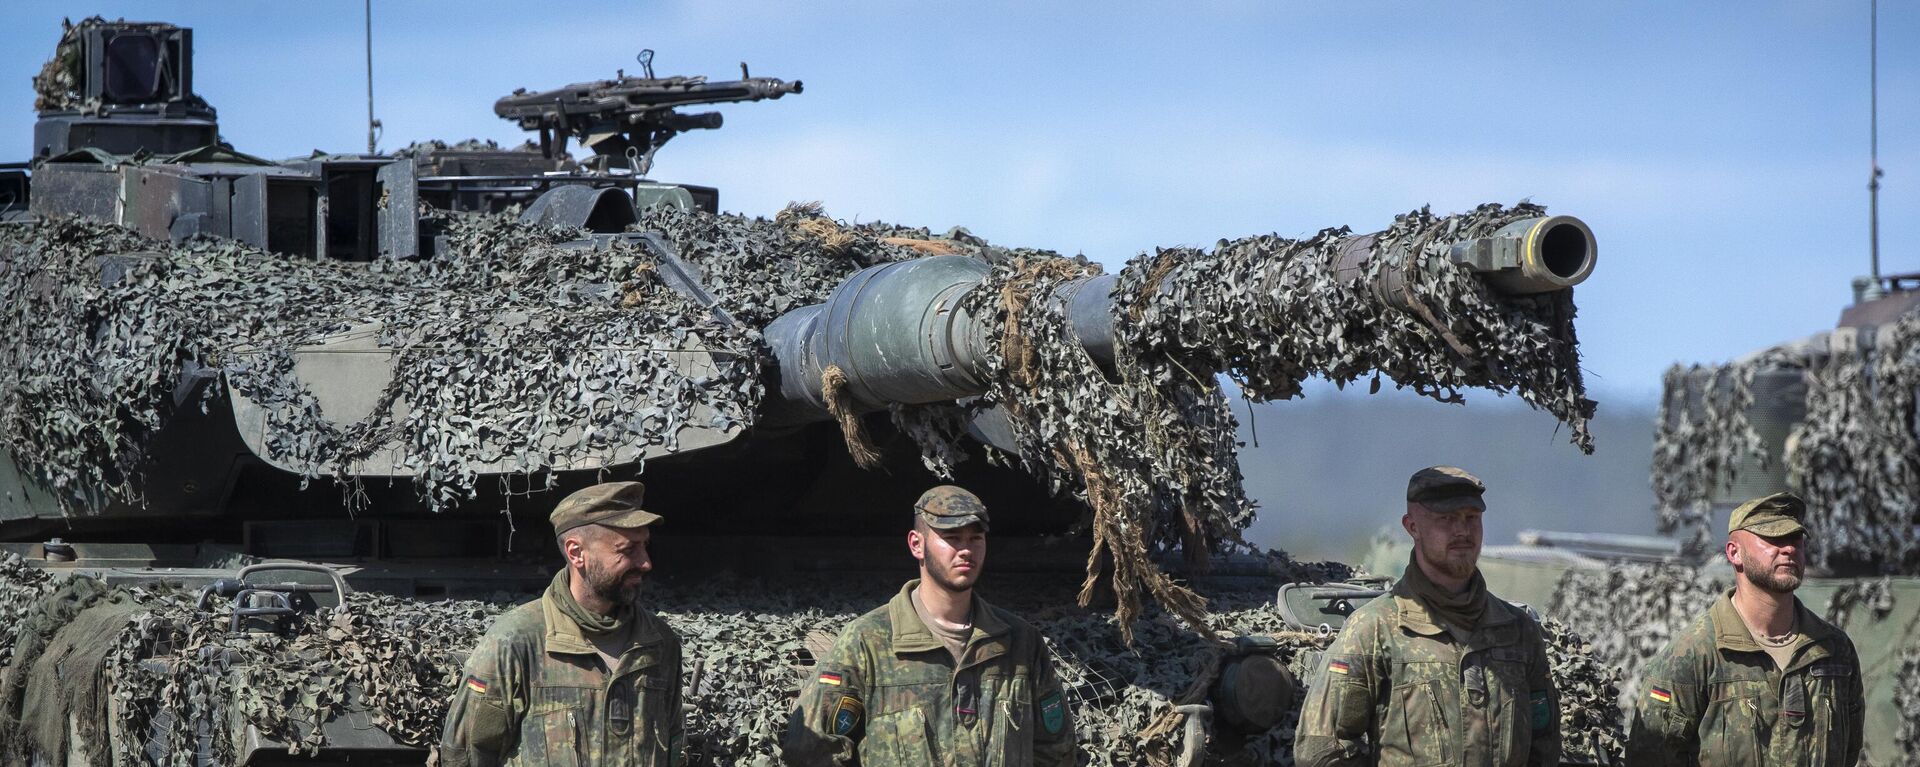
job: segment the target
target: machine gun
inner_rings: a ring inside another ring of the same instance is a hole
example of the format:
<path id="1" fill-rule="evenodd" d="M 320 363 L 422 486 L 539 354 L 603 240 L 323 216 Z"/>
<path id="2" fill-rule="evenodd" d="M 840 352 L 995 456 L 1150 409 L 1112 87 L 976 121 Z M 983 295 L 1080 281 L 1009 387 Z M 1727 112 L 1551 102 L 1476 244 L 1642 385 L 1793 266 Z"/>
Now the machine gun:
<path id="1" fill-rule="evenodd" d="M 572 84 L 554 90 L 531 92 L 521 89 L 496 101 L 494 109 L 499 117 L 517 122 L 522 129 L 539 132 L 541 151 L 549 157 L 565 153 L 569 134 L 597 155 L 585 164 L 591 170 L 626 168 L 641 176 L 649 171 L 655 151 L 676 135 L 687 130 L 720 128 L 723 116 L 716 112 L 682 113 L 675 106 L 759 101 L 802 92 L 802 82 L 750 77 L 744 64 L 740 80 L 709 82 L 704 76 L 653 78 L 650 49 L 638 57 L 646 74 L 636 77 L 619 73 L 615 79 Z"/>

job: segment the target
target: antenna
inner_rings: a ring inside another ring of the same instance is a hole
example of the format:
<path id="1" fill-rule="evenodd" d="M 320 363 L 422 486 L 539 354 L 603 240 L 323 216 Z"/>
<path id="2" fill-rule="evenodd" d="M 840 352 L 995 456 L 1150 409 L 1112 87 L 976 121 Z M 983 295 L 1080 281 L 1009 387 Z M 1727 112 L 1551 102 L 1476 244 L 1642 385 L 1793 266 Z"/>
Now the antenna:
<path id="1" fill-rule="evenodd" d="M 373 71 L 373 59 L 371 49 L 371 0 L 365 0 L 364 7 L 365 32 L 366 74 L 368 129 L 367 142 L 367 150 L 369 154 L 377 154 L 377 137 L 382 124 L 374 117 Z"/>
<path id="2" fill-rule="evenodd" d="M 1870 154 L 1871 169 L 1868 189 L 1870 193 L 1870 249 L 1872 262 L 1872 278 L 1877 287 L 1881 282 L 1878 216 L 1878 193 L 1883 172 L 1877 162 L 1877 0 L 1869 0 L 1870 4 Z"/>

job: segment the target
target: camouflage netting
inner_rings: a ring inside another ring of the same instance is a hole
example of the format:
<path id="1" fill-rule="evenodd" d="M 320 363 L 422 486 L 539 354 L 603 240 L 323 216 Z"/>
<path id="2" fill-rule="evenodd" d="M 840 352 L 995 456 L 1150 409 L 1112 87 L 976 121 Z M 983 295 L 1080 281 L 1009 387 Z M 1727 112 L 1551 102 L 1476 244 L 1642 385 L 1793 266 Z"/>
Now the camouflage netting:
<path id="1" fill-rule="evenodd" d="M 1619 694 L 1613 713 L 1623 717 L 1631 712 L 1640 692 L 1641 674 L 1647 662 L 1680 632 L 1699 618 L 1714 599 L 1733 586 L 1726 571 L 1671 564 L 1613 564 L 1601 569 L 1569 568 L 1561 577 L 1546 613 L 1586 639 L 1600 666 L 1617 674 Z"/>
<path id="2" fill-rule="evenodd" d="M 1302 381 L 1317 375 L 1343 385 L 1369 374 L 1445 402 L 1459 402 L 1461 388 L 1480 387 L 1514 393 L 1565 421 L 1581 449 L 1591 449 L 1587 421 L 1593 411 L 1579 369 L 1571 290 L 1528 297 L 1500 296 L 1446 256 L 1452 241 L 1489 235 L 1510 222 L 1545 214 L 1537 205 L 1489 205 L 1458 216 L 1436 217 L 1423 209 L 1400 217 L 1375 241 L 1378 253 L 1358 278 L 1344 281 L 1336 274 L 1344 227 L 1298 241 L 1272 235 L 1220 242 L 1213 250 L 1161 249 L 1130 261 L 1115 289 L 1116 375 L 1110 377 L 1080 348 L 1063 302 L 1051 300 L 1060 284 L 1098 272 L 1094 266 L 1058 259 L 1015 257 L 997 264 L 983 287 L 970 295 L 972 311 L 1002 330 L 989 343 L 990 389 L 976 406 L 1005 408 L 1026 468 L 1077 494 L 1091 506 L 1095 549 L 1080 597 L 1085 605 L 1099 577 L 1110 568 L 1123 632 L 1146 594 L 1196 627 L 1204 626 L 1204 601 L 1150 565 L 1150 556 L 1180 546 L 1194 563 L 1201 552 L 1236 543 L 1254 511 L 1240 483 L 1234 420 L 1218 376 L 1231 377 L 1245 397 L 1261 400 L 1298 396 Z M 1409 276 L 1396 299 L 1409 309 L 1394 309 L 1374 294 L 1376 278 L 1389 269 Z"/>
<path id="3" fill-rule="evenodd" d="M 63 19 L 63 32 L 54 54 L 32 79 L 36 96 L 33 108 L 38 112 L 75 110 L 81 105 L 82 97 L 78 90 L 82 74 L 80 26 Z M 95 16 L 84 20 L 81 24 L 105 20 L 101 17 Z"/>
<path id="4" fill-rule="evenodd" d="M 1561 706 L 1562 762 L 1567 763 L 1613 765 L 1625 765 L 1626 726 L 1629 720 L 1621 707 L 1621 674 L 1609 659 L 1598 654 L 1584 636 L 1562 622 L 1551 618 L 1542 618 L 1549 648 L 1549 659 Z"/>
<path id="5" fill-rule="evenodd" d="M 160 765 L 194 766 L 193 732 L 204 726 L 216 745 L 213 764 L 233 764 L 232 727 L 244 722 L 306 754 L 323 744 L 311 725 L 344 712 L 351 698 L 365 706 L 374 723 L 402 743 L 429 747 L 437 738 L 462 657 L 504 605 L 473 602 L 420 603 L 367 594 L 350 595 L 345 610 L 303 618 L 286 635 L 227 634 L 228 601 L 215 596 L 206 611 L 194 610 L 196 595 L 163 587 L 109 587 L 88 578 L 72 578 L 51 589 L 10 555 L 0 554 L 0 588 L 36 593 L 15 630 L 22 653 L 11 667 L 0 663 L 0 744 L 0 762 L 66 752 L 65 712 L 76 713 L 82 755 L 143 764 L 147 752 L 166 754 Z M 729 579 L 652 583 L 644 599 L 678 630 L 686 645 L 689 749 L 699 764 L 777 765 L 778 740 L 813 657 L 808 648 L 892 596 L 900 584 L 884 576 L 836 577 L 768 583 Z M 1171 765 L 1185 736 L 1173 703 L 1190 701 L 1218 672 L 1221 648 L 1151 605 L 1137 622 L 1131 644 L 1120 642 L 1111 617 L 1072 606 L 1068 587 L 1035 588 L 1027 580 L 988 583 L 989 597 L 1027 616 L 1045 635 L 1070 696 L 1083 750 L 1092 765 Z M 1617 752 L 1619 730 L 1611 715 L 1612 681 L 1575 634 L 1549 620 L 1555 678 L 1564 695 L 1563 724 L 1569 759 L 1606 764 Z M 1279 639 L 1278 657 L 1302 680 L 1329 637 L 1287 630 L 1273 609 L 1271 589 L 1210 591 L 1216 607 L 1209 626 L 1220 635 L 1261 634 Z M 1267 733 L 1208 744 L 1213 760 L 1228 764 L 1291 764 L 1292 717 Z M 1297 565 L 1275 557 L 1275 580 L 1346 576 L 1341 566 Z M 26 683 L 33 667 L 40 668 L 31 696 Z"/>
<path id="6" fill-rule="evenodd" d="M 1906 647 L 1900 655 L 1893 696 L 1894 705 L 1900 711 L 1900 725 L 1894 739 L 1900 755 L 1889 763 L 1901 767 L 1915 767 L 1920 764 L 1920 644 Z"/>
<path id="7" fill-rule="evenodd" d="M 575 233 L 533 229 L 503 217 L 452 216 L 445 222 L 451 253 L 434 261 L 355 264 L 274 256 L 230 241 L 196 240 L 177 247 L 146 240 L 121 228 L 73 219 L 0 229 L 0 291 L 13 297 L 0 312 L 0 428 L 14 457 L 58 492 L 68 512 L 93 510 L 110 501 L 136 501 L 145 440 L 180 408 L 207 408 L 226 391 L 210 385 L 196 402 L 175 390 L 184 373 L 223 373 L 229 388 L 266 409 L 269 459 L 307 475 L 353 484 L 352 465 L 395 443 L 422 499 L 435 509 L 472 496 L 479 478 L 472 465 L 497 462 L 531 475 L 582 456 L 606 456 L 616 449 L 674 445 L 676 432 L 700 412 L 707 425 L 750 424 L 762 392 L 752 331 L 722 322 L 659 281 L 645 252 L 631 246 L 573 250 L 556 247 Z M 353 423 L 333 423 L 294 373 L 294 349 L 349 328 L 365 329 L 396 354 L 393 377 L 370 414 Z M 714 350 L 715 370 L 699 374 L 677 368 L 665 348 Z M 103 286 L 101 258 L 110 254 L 111 265 L 123 272 Z"/>
<path id="8" fill-rule="evenodd" d="M 1816 353 L 1803 346 L 1781 347 L 1729 365 L 1670 369 L 1656 438 L 1653 474 L 1661 530 L 1690 532 L 1696 546 L 1716 537 L 1707 527 L 1712 498 L 1733 485 L 1739 466 L 1785 467 L 1788 487 L 1806 500 L 1818 540 L 1808 553 L 1815 566 L 1909 574 L 1920 567 L 1920 534 L 1914 526 L 1914 508 L 1920 508 L 1920 441 L 1914 436 L 1916 387 L 1920 385 L 1920 313 L 1911 312 L 1871 333 L 1871 343 L 1847 344 L 1837 332 L 1827 350 Z M 1748 421 L 1754 376 L 1760 370 L 1804 371 L 1806 414 L 1787 437 L 1783 456 L 1769 451 Z"/>
<path id="9" fill-rule="evenodd" d="M 863 266 L 939 253 L 969 254 L 993 265 L 972 310 L 991 321 L 989 392 L 964 411 L 950 405 L 897 408 L 893 417 L 937 474 L 959 459 L 961 426 L 970 413 L 997 405 L 1008 415 L 1020 448 L 1016 460 L 1054 487 L 1087 500 L 1096 547 L 1081 594 L 1085 605 L 1100 574 L 1111 569 L 1123 631 L 1148 595 L 1197 627 L 1205 625 L 1204 602 L 1152 566 L 1150 556 L 1178 548 L 1193 562 L 1236 542 L 1253 513 L 1238 472 L 1234 421 L 1217 376 L 1229 375 L 1251 399 L 1292 397 L 1309 375 L 1346 383 L 1369 374 L 1450 403 L 1472 385 L 1512 393 L 1560 417 L 1582 449 L 1590 443 L 1569 291 L 1530 297 L 1500 296 L 1444 257 L 1448 244 L 1545 211 L 1524 204 L 1441 218 L 1422 210 L 1401 217 L 1381 237 L 1367 273 L 1345 282 L 1334 273 L 1341 228 L 1299 242 L 1270 236 L 1223 242 L 1212 251 L 1165 249 L 1133 260 L 1116 290 L 1119 361 L 1112 379 L 1079 348 L 1052 287 L 1099 267 L 1043 251 L 997 248 L 959 229 L 937 237 L 922 229 L 835 222 L 813 205 L 793 205 L 772 220 L 651 206 L 636 228 L 659 233 L 696 267 L 732 322 L 667 289 L 638 248 L 566 249 L 557 245 L 578 233 L 535 229 L 499 216 L 445 215 L 447 252 L 431 261 L 352 264 L 278 257 L 227 241 L 196 240 L 177 247 L 145 240 L 117 227 L 63 220 L 0 230 L 0 290 L 19 297 L 0 314 L 0 430 L 17 459 L 59 491 L 69 512 L 137 500 L 145 440 L 181 407 L 210 407 L 226 390 L 210 385 L 197 402 L 183 399 L 182 375 L 224 378 L 229 389 L 266 409 L 269 459 L 311 478 L 328 476 L 355 489 L 354 465 L 396 445 L 422 499 L 436 509 L 473 497 L 485 463 L 534 477 L 572 460 L 647 447 L 672 448 L 676 431 L 698 415 L 709 426 L 751 427 L 762 395 L 760 327 L 787 311 L 823 301 L 842 280 Z M 392 381 L 366 416 L 335 424 L 294 374 L 294 349 L 351 328 L 365 330 L 397 354 Z M 713 349 L 719 370 L 696 376 L 676 368 L 663 348 Z M 1412 275 L 1388 307 L 1370 286 L 1388 268 Z M 841 420 L 855 454 L 864 455 L 859 421 L 848 411 Z M 98 257 L 128 253 L 110 259 L 122 275 L 102 286 Z"/>

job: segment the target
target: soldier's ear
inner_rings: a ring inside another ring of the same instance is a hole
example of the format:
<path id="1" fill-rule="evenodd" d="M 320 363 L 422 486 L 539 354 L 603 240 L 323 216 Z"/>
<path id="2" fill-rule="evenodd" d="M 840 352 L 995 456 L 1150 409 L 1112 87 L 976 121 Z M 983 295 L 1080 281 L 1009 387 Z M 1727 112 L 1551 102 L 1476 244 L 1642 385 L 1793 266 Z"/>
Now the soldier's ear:
<path id="1" fill-rule="evenodd" d="M 919 560 L 923 560 L 925 555 L 924 551 L 925 543 L 925 539 L 920 530 L 917 524 L 914 529 L 910 529 L 907 534 L 907 541 L 909 550 L 914 559 Z"/>

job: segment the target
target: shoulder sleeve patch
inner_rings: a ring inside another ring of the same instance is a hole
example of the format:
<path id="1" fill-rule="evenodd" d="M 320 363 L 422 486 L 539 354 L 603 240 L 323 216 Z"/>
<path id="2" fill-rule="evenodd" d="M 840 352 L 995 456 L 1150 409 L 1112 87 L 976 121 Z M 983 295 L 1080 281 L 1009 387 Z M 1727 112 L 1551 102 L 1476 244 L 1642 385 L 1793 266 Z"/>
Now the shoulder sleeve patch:
<path id="1" fill-rule="evenodd" d="M 1056 690 L 1043 697 L 1039 703 L 1039 711 L 1042 725 L 1048 734 L 1059 734 L 1064 727 L 1066 720 L 1066 707 L 1062 693 Z"/>
<path id="2" fill-rule="evenodd" d="M 858 729 L 864 717 L 864 705 L 859 699 L 851 695 L 841 695 L 837 704 L 833 718 L 833 729 L 835 735 L 850 735 Z"/>
<path id="3" fill-rule="evenodd" d="M 1547 729 L 1551 723 L 1552 714 L 1550 696 L 1547 690 L 1532 691 L 1530 696 L 1531 710 L 1531 728 L 1537 731 Z"/>

